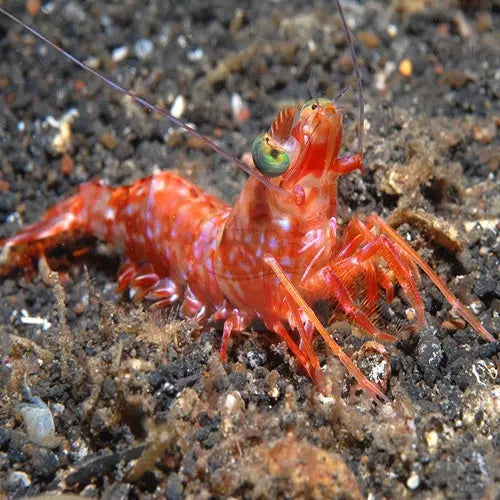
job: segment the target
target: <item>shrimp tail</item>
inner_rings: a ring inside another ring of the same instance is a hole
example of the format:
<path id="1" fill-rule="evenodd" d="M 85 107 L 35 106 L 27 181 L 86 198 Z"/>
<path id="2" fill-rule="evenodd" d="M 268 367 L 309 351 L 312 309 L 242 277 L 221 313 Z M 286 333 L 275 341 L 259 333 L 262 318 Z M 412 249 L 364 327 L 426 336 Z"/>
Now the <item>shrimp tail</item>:
<path id="1" fill-rule="evenodd" d="M 28 226 L 12 237 L 0 241 L 0 276 L 8 274 L 17 268 L 31 268 L 34 260 L 42 256 L 50 249 L 84 236 L 101 236 L 93 230 L 98 220 L 105 216 L 105 207 L 109 202 L 113 189 L 100 182 L 89 182 L 80 186 L 77 194 L 57 204 L 47 211 L 39 221 Z"/>

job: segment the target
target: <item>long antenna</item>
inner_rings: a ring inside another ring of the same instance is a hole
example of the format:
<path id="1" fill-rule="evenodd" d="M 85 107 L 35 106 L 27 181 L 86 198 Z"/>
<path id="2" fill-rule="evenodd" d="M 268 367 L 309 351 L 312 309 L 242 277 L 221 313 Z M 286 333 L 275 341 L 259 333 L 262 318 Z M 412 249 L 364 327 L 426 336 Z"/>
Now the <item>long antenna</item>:
<path id="1" fill-rule="evenodd" d="M 350 52 L 354 67 L 354 70 L 358 88 L 359 112 L 359 122 L 358 145 L 358 154 L 363 157 L 364 129 L 364 101 L 363 90 L 360 72 L 351 36 L 340 2 L 340 0 L 336 0 L 338 10 L 348 42 Z"/>
<path id="2" fill-rule="evenodd" d="M 244 171 L 255 178 L 268 188 L 286 197 L 293 198 L 293 195 L 276 185 L 240 160 L 226 152 L 214 142 L 203 135 L 165 110 L 158 107 L 116 83 L 97 71 L 93 69 L 50 40 L 33 28 L 5 10 L 0 6 L 0 12 L 30 32 L 36 37 L 56 50 L 75 64 L 104 82 L 112 88 L 128 96 L 149 111 L 153 111 L 168 119 L 172 123 L 186 131 L 201 140 L 214 151 L 235 164 Z"/>

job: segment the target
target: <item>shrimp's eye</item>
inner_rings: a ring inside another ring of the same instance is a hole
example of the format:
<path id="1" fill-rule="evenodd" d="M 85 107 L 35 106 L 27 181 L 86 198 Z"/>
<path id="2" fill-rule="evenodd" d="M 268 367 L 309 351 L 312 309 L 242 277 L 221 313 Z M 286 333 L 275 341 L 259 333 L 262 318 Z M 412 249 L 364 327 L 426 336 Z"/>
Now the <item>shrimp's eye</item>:
<path id="1" fill-rule="evenodd" d="M 264 175 L 268 177 L 276 177 L 281 175 L 290 167 L 290 159 L 288 155 L 284 150 L 279 148 L 271 143 L 267 133 L 261 133 L 254 141 L 252 147 L 252 154 L 253 160 L 258 170 Z"/>
<path id="2" fill-rule="evenodd" d="M 319 106 L 325 105 L 331 102 L 329 99 L 325 98 L 313 98 L 308 101 L 302 106 L 301 113 L 307 110 L 312 110 L 312 111 L 316 110 Z"/>

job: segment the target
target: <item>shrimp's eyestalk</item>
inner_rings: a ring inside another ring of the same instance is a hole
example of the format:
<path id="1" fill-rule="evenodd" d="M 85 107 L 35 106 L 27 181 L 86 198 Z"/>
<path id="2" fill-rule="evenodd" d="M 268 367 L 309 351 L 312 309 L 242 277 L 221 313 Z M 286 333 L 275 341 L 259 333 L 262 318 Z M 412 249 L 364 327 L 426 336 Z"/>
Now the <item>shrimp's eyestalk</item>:
<path id="1" fill-rule="evenodd" d="M 336 1 L 339 13 L 348 42 L 350 52 L 354 67 L 354 71 L 357 83 L 358 90 L 359 112 L 359 122 L 358 145 L 358 154 L 361 158 L 363 155 L 364 131 L 364 99 L 363 90 L 360 72 L 350 32 L 339 0 Z"/>

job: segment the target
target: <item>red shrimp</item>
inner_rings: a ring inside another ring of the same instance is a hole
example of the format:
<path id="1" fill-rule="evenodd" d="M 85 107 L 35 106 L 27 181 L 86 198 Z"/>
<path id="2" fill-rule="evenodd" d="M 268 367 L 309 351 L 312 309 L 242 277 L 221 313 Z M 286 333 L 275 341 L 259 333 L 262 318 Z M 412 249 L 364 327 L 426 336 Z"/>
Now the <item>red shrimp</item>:
<path id="1" fill-rule="evenodd" d="M 51 208 L 41 220 L 0 243 L 0 274 L 29 265 L 33 257 L 41 255 L 64 235 L 87 234 L 108 241 L 124 253 L 125 259 L 118 276 L 118 292 L 129 288 L 135 299 L 153 301 L 153 307 L 161 308 L 181 299 L 181 314 L 212 322 L 224 320 L 220 357 L 225 362 L 231 333 L 242 331 L 258 318 L 285 343 L 311 378 L 323 389 L 322 370 L 313 346 L 314 335 L 317 331 L 361 387 L 375 398 L 386 399 L 380 388 L 368 380 L 332 338 L 311 308 L 318 302 L 326 300 L 368 335 L 379 341 L 393 342 L 398 338 L 377 324 L 381 289 L 388 303 L 392 302 L 398 286 L 415 312 L 416 330 L 423 325 L 424 307 L 418 288 L 419 268 L 433 281 L 453 307 L 486 340 L 493 342 L 493 337 L 408 244 L 380 217 L 372 215 L 363 220 L 354 217 L 344 228 L 337 225 L 337 182 L 339 177 L 362 167 L 364 110 L 361 81 L 352 43 L 339 2 L 337 3 L 353 59 L 358 86 L 360 117 L 358 153 L 339 157 L 342 140 L 342 112 L 335 101 L 314 98 L 299 109 L 289 106 L 278 113 L 268 132 L 258 136 L 251 149 L 255 168 L 244 167 L 251 175 L 233 208 L 175 174 L 166 172 L 142 179 L 132 185 L 112 188 L 101 182 L 88 182 L 79 187 L 77 194 Z M 133 94 L 110 83 L 149 108 L 161 112 Z M 196 133 L 166 113 L 162 113 L 174 122 Z M 213 148 L 227 156 L 208 140 L 203 139 Z M 48 43 L 54 44 L 24 25 Z M 80 66 L 85 65 L 64 53 Z"/>

